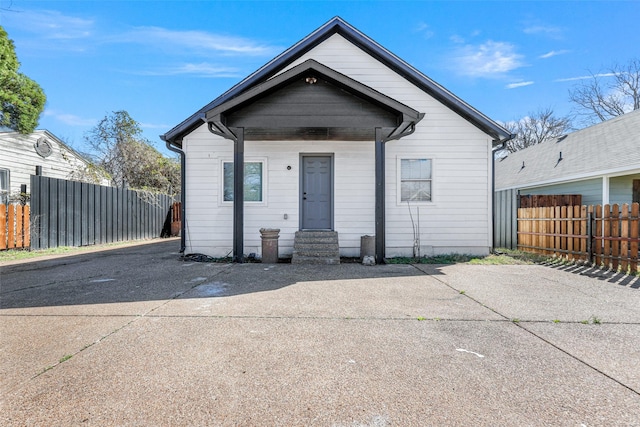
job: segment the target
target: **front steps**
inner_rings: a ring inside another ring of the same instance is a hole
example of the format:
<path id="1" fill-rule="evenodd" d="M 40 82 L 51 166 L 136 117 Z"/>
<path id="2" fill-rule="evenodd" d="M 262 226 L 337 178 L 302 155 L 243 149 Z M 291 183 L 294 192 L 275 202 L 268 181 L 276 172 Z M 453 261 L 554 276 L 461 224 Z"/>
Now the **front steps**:
<path id="1" fill-rule="evenodd" d="M 333 265 L 340 264 L 338 233 L 334 231 L 297 231 L 295 234 L 294 247 L 292 260 L 292 264 L 329 264 Z"/>

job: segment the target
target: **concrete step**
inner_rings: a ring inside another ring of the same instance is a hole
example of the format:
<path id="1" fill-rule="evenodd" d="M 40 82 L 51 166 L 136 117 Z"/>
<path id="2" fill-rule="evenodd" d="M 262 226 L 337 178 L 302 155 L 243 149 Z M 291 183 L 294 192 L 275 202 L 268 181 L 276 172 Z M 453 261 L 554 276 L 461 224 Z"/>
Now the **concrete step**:
<path id="1" fill-rule="evenodd" d="M 297 264 L 340 264 L 338 233 L 333 231 L 298 231 L 295 235 L 292 263 Z"/>
<path id="2" fill-rule="evenodd" d="M 318 250 L 320 251 L 335 250 L 339 250 L 338 242 L 330 243 L 304 242 L 300 242 L 296 241 L 294 243 L 294 250 L 303 251 L 314 251 Z"/>
<path id="3" fill-rule="evenodd" d="M 326 257 L 306 256 L 302 256 L 294 254 L 292 260 L 292 264 L 300 264 L 323 265 L 336 265 L 340 264 L 340 257 Z"/>

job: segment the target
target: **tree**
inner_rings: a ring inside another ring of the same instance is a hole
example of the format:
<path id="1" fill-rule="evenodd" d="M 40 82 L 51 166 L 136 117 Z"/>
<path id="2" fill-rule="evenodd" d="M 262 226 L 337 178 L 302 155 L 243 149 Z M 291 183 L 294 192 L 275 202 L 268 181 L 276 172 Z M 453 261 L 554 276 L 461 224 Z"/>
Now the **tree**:
<path id="1" fill-rule="evenodd" d="M 116 111 L 106 116 L 93 128 L 85 134 L 85 139 L 94 151 L 94 157 L 97 165 L 105 169 L 111 176 L 112 182 L 117 186 L 128 186 L 135 189 L 157 191 L 169 194 L 176 194 L 180 187 L 180 164 L 174 159 L 170 159 L 165 157 L 153 147 L 151 143 L 143 137 L 140 125 L 125 111 Z"/>
<path id="2" fill-rule="evenodd" d="M 573 130 L 570 117 L 556 117 L 551 107 L 534 112 L 531 112 L 525 117 L 517 121 L 504 123 L 504 127 L 513 134 L 516 134 L 515 138 L 506 143 L 506 149 L 512 152 L 514 152 L 530 146 L 538 144 L 550 138 L 557 138 Z"/>
<path id="3" fill-rule="evenodd" d="M 6 127 L 24 134 L 31 133 L 37 127 L 39 118 L 44 108 L 46 97 L 43 90 L 37 83 L 18 71 L 20 66 L 15 51 L 14 44 L 4 29 L 0 25 L 0 126 Z"/>
<path id="4" fill-rule="evenodd" d="M 634 58 L 624 65 L 614 65 L 604 72 L 595 74 L 590 71 L 590 78 L 575 86 L 569 93 L 570 101 L 577 105 L 577 114 L 584 118 L 585 123 L 590 124 L 598 123 L 640 108 L 640 58 Z"/>

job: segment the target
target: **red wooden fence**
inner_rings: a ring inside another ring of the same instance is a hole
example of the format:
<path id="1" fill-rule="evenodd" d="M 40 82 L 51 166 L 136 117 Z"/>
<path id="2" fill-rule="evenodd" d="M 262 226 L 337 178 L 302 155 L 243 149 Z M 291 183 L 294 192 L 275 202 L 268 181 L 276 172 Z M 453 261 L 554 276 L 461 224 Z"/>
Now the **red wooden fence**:
<path id="1" fill-rule="evenodd" d="M 171 236 L 179 236 L 181 229 L 181 202 L 174 202 L 171 207 Z"/>
<path id="2" fill-rule="evenodd" d="M 618 271 L 634 273 L 638 272 L 638 262 L 640 238 L 640 210 L 638 202 L 631 205 L 563 206 L 518 209 L 518 248 L 525 251 L 562 257 L 578 261 L 588 261 L 600 266 Z"/>
<path id="3" fill-rule="evenodd" d="M 30 245 L 30 210 L 29 206 L 15 205 L 6 205 L 0 204 L 0 250 L 20 248 L 28 248 Z"/>

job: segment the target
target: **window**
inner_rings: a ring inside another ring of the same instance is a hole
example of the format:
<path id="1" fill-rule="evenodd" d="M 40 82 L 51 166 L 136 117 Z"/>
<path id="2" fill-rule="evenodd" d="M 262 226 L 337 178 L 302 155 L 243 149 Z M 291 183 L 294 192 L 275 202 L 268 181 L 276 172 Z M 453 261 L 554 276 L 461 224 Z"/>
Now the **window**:
<path id="1" fill-rule="evenodd" d="M 0 169 L 0 203 L 6 204 L 8 202 L 10 186 L 9 179 L 9 170 L 5 169 Z"/>
<path id="2" fill-rule="evenodd" d="M 263 202 L 263 162 L 244 162 L 244 202 Z M 223 202 L 230 202 L 234 200 L 234 166 L 233 162 L 223 162 Z"/>
<path id="3" fill-rule="evenodd" d="M 408 201 L 413 202 L 428 202 L 432 200 L 432 159 L 400 159 L 400 202 Z"/>

